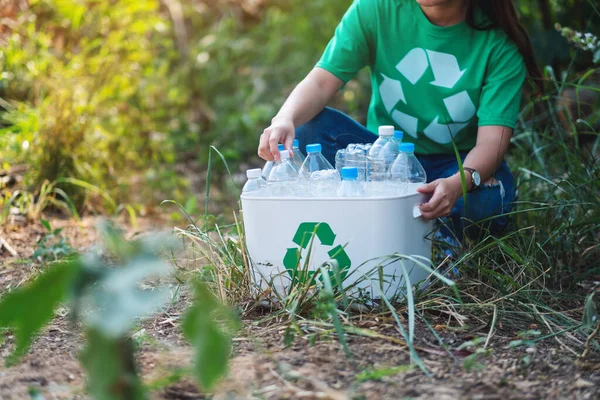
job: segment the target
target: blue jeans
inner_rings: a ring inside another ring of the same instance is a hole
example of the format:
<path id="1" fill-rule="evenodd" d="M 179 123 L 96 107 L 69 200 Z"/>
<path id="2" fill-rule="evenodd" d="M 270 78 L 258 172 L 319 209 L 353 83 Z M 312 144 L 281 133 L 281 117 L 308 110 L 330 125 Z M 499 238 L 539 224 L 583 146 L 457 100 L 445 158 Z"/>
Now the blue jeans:
<path id="1" fill-rule="evenodd" d="M 449 217 L 440 219 L 440 232 L 461 242 L 465 234 L 476 240 L 487 234 L 497 235 L 503 231 L 508 223 L 508 215 L 503 215 L 511 211 L 515 196 L 514 179 L 505 161 L 499 167 L 495 172 L 494 176 L 498 183 L 483 185 L 467 194 L 466 208 L 462 196 L 456 203 Z M 372 143 L 379 137 L 346 115 L 334 109 L 326 108 L 312 120 L 296 129 L 296 137 L 299 141 L 301 151 L 305 152 L 306 144 L 317 143 L 322 144 L 322 153 L 330 163 L 334 164 L 336 152 L 351 143 Z M 417 155 L 427 174 L 428 182 L 454 175 L 458 170 L 458 163 L 454 154 L 441 154 L 437 155 Z M 463 162 L 467 153 L 460 153 Z"/>

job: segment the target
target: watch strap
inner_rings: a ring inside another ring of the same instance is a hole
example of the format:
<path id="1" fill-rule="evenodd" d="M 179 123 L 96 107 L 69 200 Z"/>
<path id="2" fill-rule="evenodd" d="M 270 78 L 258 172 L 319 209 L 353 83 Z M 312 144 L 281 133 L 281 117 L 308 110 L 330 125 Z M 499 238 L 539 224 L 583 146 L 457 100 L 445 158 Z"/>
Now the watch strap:
<path id="1" fill-rule="evenodd" d="M 469 191 L 469 192 L 477 188 L 478 188 L 479 185 L 476 184 L 474 179 L 473 177 L 473 173 L 478 171 L 475 170 L 475 169 L 468 167 L 464 167 L 463 165 L 463 170 L 470 172 L 471 176 L 471 179 L 472 187 Z"/>

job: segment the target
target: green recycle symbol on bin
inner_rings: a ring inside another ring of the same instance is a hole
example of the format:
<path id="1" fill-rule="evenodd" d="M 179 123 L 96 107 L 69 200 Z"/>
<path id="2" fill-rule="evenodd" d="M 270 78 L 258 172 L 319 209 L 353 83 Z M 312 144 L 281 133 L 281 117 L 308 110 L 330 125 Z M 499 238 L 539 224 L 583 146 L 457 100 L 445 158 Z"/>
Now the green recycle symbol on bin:
<path id="1" fill-rule="evenodd" d="M 298 247 L 288 248 L 283 260 L 283 264 L 293 281 L 299 280 L 299 274 L 298 267 L 301 266 L 302 255 L 302 251 L 307 249 L 310 245 L 314 246 L 319 245 L 332 247 L 327 253 L 331 260 L 337 261 L 342 280 L 344 280 L 351 265 L 351 261 L 342 245 L 333 246 L 335 241 L 336 235 L 331 228 L 329 224 L 322 222 L 302 222 L 299 226 L 292 240 Z M 308 271 L 306 277 L 309 278 L 316 272 L 314 271 Z M 329 271 L 330 277 L 334 281 L 333 271 Z"/>

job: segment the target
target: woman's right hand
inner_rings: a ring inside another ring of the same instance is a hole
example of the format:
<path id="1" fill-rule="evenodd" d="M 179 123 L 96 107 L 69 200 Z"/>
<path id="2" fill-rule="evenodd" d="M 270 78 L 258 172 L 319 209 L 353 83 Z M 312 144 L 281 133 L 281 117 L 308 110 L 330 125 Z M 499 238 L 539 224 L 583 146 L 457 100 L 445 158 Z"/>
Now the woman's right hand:
<path id="1" fill-rule="evenodd" d="M 292 147 L 295 134 L 295 125 L 299 126 L 308 122 L 321 112 L 337 91 L 342 87 L 344 82 L 331 73 L 324 69 L 315 67 L 307 76 L 292 92 L 271 124 L 261 135 L 258 150 L 258 155 L 267 161 L 280 160 L 280 155 L 278 149 L 278 144 L 283 143 L 286 150 L 290 150 L 290 155 L 293 156 Z"/>
<path id="2" fill-rule="evenodd" d="M 283 119 L 274 119 L 269 127 L 264 130 L 260 138 L 258 150 L 258 155 L 262 158 L 268 161 L 279 161 L 280 157 L 278 149 L 278 144 L 283 143 L 286 150 L 289 150 L 292 154 L 292 147 L 295 134 L 295 128 L 291 120 Z"/>

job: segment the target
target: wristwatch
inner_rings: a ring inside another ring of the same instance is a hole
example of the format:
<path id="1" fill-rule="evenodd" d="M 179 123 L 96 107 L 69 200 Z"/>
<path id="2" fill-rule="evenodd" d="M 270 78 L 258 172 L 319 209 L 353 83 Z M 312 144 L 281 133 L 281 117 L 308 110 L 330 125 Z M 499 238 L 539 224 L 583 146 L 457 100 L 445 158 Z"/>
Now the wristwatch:
<path id="1" fill-rule="evenodd" d="M 480 187 L 481 183 L 481 179 L 480 175 L 477 170 L 476 170 L 472 168 L 462 166 L 465 171 L 469 171 L 471 174 L 471 181 L 473 186 L 472 187 L 469 191 L 469 192 L 475 189 Z"/>

